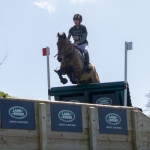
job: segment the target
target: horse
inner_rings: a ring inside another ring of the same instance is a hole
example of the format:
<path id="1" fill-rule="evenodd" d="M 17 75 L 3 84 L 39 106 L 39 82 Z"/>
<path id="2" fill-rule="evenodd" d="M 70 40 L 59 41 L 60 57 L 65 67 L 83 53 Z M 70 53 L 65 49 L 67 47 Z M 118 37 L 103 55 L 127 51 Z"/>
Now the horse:
<path id="1" fill-rule="evenodd" d="M 58 70 L 54 70 L 58 75 L 60 79 L 61 83 L 65 84 L 69 81 L 65 78 L 64 79 L 62 75 L 67 75 L 70 80 L 72 84 L 78 84 L 76 85 L 85 84 L 96 83 L 100 83 L 100 80 L 97 72 L 96 71 L 95 67 L 90 63 L 91 71 L 87 73 L 84 62 L 85 61 L 84 59 L 79 52 L 79 51 L 71 42 L 68 38 L 67 38 L 65 33 L 61 34 L 58 33 L 57 35 L 58 39 L 57 43 L 58 53 L 54 56 L 56 57 L 57 55 L 57 59 L 60 63 L 60 69 Z"/>

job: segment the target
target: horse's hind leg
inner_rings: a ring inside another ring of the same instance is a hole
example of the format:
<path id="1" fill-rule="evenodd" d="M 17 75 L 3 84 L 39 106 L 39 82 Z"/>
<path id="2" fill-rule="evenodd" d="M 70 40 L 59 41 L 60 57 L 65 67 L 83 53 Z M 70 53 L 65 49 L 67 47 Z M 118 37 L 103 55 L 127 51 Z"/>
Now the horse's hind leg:
<path id="1" fill-rule="evenodd" d="M 100 79 L 97 72 L 95 72 L 94 81 L 96 83 L 100 83 Z"/>
<path id="2" fill-rule="evenodd" d="M 95 68 L 93 69 L 92 78 L 92 82 L 90 83 L 100 83 L 100 79 L 98 73 L 97 73 Z"/>
<path id="3" fill-rule="evenodd" d="M 100 83 L 100 80 L 98 76 L 96 74 L 95 76 L 92 80 L 92 83 Z"/>

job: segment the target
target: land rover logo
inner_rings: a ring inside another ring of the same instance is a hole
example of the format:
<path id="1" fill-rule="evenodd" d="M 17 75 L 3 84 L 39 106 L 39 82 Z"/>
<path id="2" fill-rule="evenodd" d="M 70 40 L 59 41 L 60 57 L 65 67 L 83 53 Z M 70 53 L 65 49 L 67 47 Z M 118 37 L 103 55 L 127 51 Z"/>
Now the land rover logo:
<path id="1" fill-rule="evenodd" d="M 121 120 L 120 116 L 114 113 L 109 113 L 111 114 L 106 115 L 105 119 L 107 123 L 108 123 L 112 125 L 116 125 L 120 123 L 121 121 Z"/>
<path id="2" fill-rule="evenodd" d="M 63 110 L 59 112 L 58 115 L 59 119 L 65 122 L 71 122 L 75 119 L 75 115 L 72 111 L 68 110 Z"/>
<path id="3" fill-rule="evenodd" d="M 80 102 L 77 100 L 71 100 L 68 102 Z"/>
<path id="4" fill-rule="evenodd" d="M 26 117 L 27 115 L 27 110 L 25 108 L 18 106 L 13 106 L 15 107 L 11 107 L 9 110 L 9 115 L 14 118 L 17 119 L 22 119 Z"/>
<path id="5" fill-rule="evenodd" d="M 99 99 L 96 101 L 96 104 L 111 105 L 112 104 L 112 100 L 110 98 L 104 97 Z"/>

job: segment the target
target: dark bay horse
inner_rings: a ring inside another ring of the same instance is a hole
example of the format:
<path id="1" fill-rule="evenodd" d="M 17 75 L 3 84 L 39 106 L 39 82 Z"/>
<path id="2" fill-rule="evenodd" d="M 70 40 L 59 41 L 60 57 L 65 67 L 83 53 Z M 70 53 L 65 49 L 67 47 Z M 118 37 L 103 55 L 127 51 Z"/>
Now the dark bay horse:
<path id="1" fill-rule="evenodd" d="M 79 52 L 76 48 L 70 41 L 66 36 L 66 35 L 64 32 L 61 36 L 58 32 L 57 37 L 58 35 L 58 40 L 57 44 L 58 50 L 57 59 L 60 63 L 60 69 L 58 70 L 53 70 L 59 75 L 60 81 L 64 84 L 65 84 L 69 81 L 67 79 L 62 77 L 62 75 L 67 75 L 70 80 L 72 84 L 83 84 L 96 83 L 100 83 L 100 80 L 97 72 L 96 71 L 95 67 L 90 63 L 90 65 L 92 69 L 90 72 L 86 72 L 83 58 L 82 57 L 79 53 Z"/>

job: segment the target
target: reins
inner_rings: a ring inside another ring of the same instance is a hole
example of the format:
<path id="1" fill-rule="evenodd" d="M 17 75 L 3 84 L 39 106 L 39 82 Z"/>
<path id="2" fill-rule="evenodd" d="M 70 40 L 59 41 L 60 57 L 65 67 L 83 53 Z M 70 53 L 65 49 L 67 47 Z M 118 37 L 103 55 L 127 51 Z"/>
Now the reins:
<path id="1" fill-rule="evenodd" d="M 59 52 L 53 57 L 55 57 L 59 54 L 63 54 L 64 57 L 67 57 L 65 56 L 69 54 L 71 50 L 67 51 L 66 53 L 60 52 Z"/>

